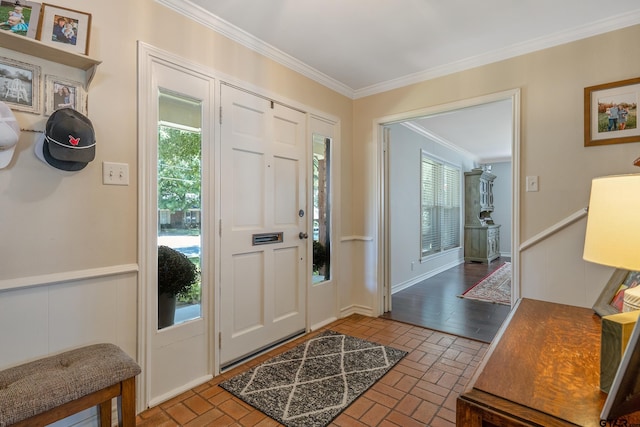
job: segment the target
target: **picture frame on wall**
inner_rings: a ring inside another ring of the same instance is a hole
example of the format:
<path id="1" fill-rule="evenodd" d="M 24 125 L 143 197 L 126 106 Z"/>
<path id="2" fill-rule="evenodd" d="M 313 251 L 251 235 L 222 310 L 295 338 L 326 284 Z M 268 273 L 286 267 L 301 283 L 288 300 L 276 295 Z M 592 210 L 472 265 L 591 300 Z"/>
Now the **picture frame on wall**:
<path id="1" fill-rule="evenodd" d="M 626 80 L 588 87 L 584 89 L 584 147 L 635 142 L 640 142 L 640 128 L 637 123 L 637 108 L 640 95 L 640 77 Z"/>
<path id="2" fill-rule="evenodd" d="M 0 30 L 9 31 L 15 34 L 24 36 L 35 39 L 38 27 L 41 8 L 41 3 L 19 0 L 0 0 Z"/>
<path id="3" fill-rule="evenodd" d="M 6 103 L 12 109 L 39 114 L 40 112 L 40 67 L 36 65 L 4 57 L 0 57 L 0 100 Z"/>
<path id="4" fill-rule="evenodd" d="M 623 309 L 624 295 L 625 290 L 640 285 L 640 272 L 636 271 L 630 271 L 622 269 L 616 269 L 594 305 L 593 308 L 598 315 L 603 316 L 621 313 Z"/>
<path id="5" fill-rule="evenodd" d="M 86 93 L 83 87 L 82 83 L 50 75 L 45 75 L 45 108 L 44 115 L 51 115 L 55 110 L 62 108 L 72 108 L 87 116 L 87 110 Z"/>
<path id="6" fill-rule="evenodd" d="M 91 25 L 91 14 L 46 3 L 42 3 L 41 17 L 37 35 L 37 39 L 44 43 L 55 47 L 61 49 L 76 53 L 87 55 L 89 44 Z"/>

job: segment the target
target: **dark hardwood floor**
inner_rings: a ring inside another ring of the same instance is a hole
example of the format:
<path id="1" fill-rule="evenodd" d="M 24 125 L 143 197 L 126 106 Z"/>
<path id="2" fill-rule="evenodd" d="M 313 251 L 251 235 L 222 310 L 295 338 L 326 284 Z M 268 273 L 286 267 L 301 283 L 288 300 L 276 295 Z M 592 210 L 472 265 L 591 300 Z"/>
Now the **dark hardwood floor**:
<path id="1" fill-rule="evenodd" d="M 499 258 L 489 264 L 475 263 L 465 263 L 443 272 L 392 295 L 392 311 L 384 313 L 381 317 L 428 328 L 488 343 L 492 341 L 501 325 L 510 311 L 510 306 L 461 298 L 457 297 L 511 258 Z"/>

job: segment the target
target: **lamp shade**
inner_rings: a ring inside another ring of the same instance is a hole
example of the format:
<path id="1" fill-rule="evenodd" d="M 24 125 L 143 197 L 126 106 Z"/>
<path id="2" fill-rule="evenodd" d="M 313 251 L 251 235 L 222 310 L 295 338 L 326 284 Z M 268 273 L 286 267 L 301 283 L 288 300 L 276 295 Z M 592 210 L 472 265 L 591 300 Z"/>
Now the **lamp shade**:
<path id="1" fill-rule="evenodd" d="M 589 206 L 583 258 L 587 261 L 623 269 L 635 271 L 640 270 L 640 174 L 630 174 L 602 177 L 593 179 Z"/>

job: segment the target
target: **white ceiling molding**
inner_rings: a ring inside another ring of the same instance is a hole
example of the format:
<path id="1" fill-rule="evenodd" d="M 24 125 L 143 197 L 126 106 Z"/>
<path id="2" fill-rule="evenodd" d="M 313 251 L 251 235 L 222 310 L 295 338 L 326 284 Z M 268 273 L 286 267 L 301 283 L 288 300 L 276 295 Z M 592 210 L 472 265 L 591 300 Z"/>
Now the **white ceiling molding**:
<path id="1" fill-rule="evenodd" d="M 454 73 L 574 41 L 634 25 L 640 24 L 640 10 L 630 13 L 629 12 L 586 25 L 576 27 L 508 47 L 429 69 L 356 90 L 334 79 L 231 24 L 187 0 L 155 0 L 160 4 L 165 6 L 180 14 L 213 30 L 228 38 L 309 78 L 328 88 L 352 99 L 357 99 Z"/>
<path id="2" fill-rule="evenodd" d="M 477 155 L 458 146 L 450 142 L 436 134 L 428 130 L 421 126 L 409 121 L 405 121 L 400 123 L 401 125 L 422 136 L 434 142 L 447 148 L 464 156 L 477 163 L 480 163 L 482 159 L 480 159 Z"/>
<path id="3" fill-rule="evenodd" d="M 171 9 L 176 12 L 215 31 L 224 36 L 272 60 L 317 82 L 326 87 L 352 99 L 354 95 L 353 89 L 311 67 L 304 63 L 246 32 L 245 31 L 214 15 L 199 6 L 184 0 L 156 0 L 156 2 Z"/>
<path id="4" fill-rule="evenodd" d="M 638 24 L 640 23 L 640 11 L 619 15 L 611 19 L 605 19 L 593 24 L 577 27 L 494 51 L 423 71 L 354 91 L 354 99 L 365 97 L 439 77 L 526 54 L 604 33 Z"/>
<path id="5" fill-rule="evenodd" d="M 498 158 L 493 158 L 481 159 L 481 161 L 479 161 L 479 164 L 490 164 L 499 163 L 512 162 L 512 157 L 496 157 Z"/>

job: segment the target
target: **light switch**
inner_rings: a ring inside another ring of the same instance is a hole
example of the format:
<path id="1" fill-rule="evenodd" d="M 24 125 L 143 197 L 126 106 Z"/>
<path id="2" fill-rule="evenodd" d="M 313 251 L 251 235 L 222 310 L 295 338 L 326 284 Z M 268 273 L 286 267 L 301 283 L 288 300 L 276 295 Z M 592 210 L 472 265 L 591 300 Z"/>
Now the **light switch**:
<path id="1" fill-rule="evenodd" d="M 536 192 L 539 190 L 538 183 L 538 176 L 527 176 L 526 179 L 526 191 L 529 192 Z"/>
<path id="2" fill-rule="evenodd" d="M 103 162 L 103 185 L 129 185 L 129 169 L 128 164 L 124 163 Z"/>

